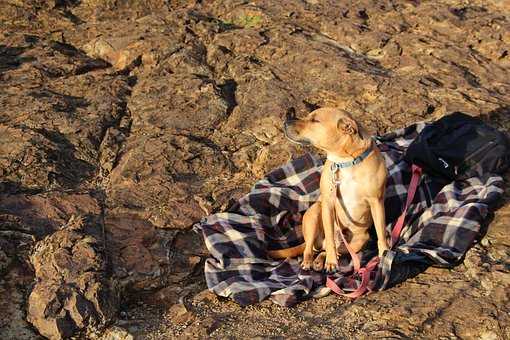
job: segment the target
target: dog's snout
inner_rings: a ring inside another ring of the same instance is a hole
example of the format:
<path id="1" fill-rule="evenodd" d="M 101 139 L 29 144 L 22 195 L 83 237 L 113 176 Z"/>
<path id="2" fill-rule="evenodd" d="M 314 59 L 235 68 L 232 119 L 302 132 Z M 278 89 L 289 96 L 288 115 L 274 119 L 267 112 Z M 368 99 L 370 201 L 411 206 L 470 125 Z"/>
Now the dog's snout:
<path id="1" fill-rule="evenodd" d="M 286 121 L 290 121 L 297 120 L 296 113 L 294 107 L 292 107 L 288 109 L 286 113 Z"/>

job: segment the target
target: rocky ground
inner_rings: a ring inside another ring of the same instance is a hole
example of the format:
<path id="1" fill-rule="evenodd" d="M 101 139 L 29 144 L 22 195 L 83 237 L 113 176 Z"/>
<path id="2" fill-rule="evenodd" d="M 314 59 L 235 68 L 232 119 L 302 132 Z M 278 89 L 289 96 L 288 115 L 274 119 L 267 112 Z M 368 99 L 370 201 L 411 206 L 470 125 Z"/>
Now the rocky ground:
<path id="1" fill-rule="evenodd" d="M 64 337 L 118 339 L 165 339 L 177 337 L 370 338 L 510 339 L 510 245 L 508 235 L 510 216 L 510 189 L 496 214 L 486 237 L 469 252 L 463 264 L 452 270 L 433 268 L 397 287 L 352 302 L 333 296 L 302 303 L 294 308 L 282 308 L 268 302 L 244 308 L 204 291 L 203 262 L 206 252 L 199 237 L 189 228 L 203 216 L 226 208 L 268 170 L 306 151 L 289 144 L 282 135 L 281 118 L 290 106 L 302 115 L 317 107 L 334 105 L 349 110 L 373 132 L 383 133 L 419 120 L 430 120 L 457 109 L 481 116 L 510 132 L 510 3 L 496 0 L 268 1 L 4 0 L 0 2 L 0 339 L 31 339 Z"/>

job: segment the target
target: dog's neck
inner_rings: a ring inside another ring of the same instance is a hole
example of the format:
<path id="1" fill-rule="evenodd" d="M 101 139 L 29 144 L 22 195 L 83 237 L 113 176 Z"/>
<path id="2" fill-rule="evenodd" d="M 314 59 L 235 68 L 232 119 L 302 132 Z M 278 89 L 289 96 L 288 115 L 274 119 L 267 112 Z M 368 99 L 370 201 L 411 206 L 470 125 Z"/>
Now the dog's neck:
<path id="1" fill-rule="evenodd" d="M 373 142 L 371 136 L 362 128 L 360 128 L 359 134 L 348 136 L 341 141 L 339 143 L 337 150 L 333 151 L 327 152 L 327 160 L 337 163 L 348 162 L 353 160 L 364 152 L 371 147 Z"/>

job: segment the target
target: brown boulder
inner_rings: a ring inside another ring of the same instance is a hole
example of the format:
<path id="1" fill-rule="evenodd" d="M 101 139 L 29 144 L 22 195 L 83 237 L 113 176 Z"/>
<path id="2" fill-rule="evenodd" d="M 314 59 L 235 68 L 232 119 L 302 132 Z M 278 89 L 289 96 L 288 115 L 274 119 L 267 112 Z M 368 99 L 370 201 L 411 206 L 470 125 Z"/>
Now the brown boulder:
<path id="1" fill-rule="evenodd" d="M 200 261 L 200 257 L 206 253 L 201 236 L 188 231 L 182 232 L 176 230 L 160 229 L 150 222 L 135 215 L 111 211 L 107 215 L 105 219 L 105 229 L 107 237 L 108 253 L 111 259 L 113 272 L 121 290 L 127 300 L 133 299 L 131 293 L 165 286 L 181 282 L 194 273 Z"/>
<path id="2" fill-rule="evenodd" d="M 82 219 L 72 217 L 63 228 L 37 243 L 31 257 L 31 261 L 35 271 L 36 283 L 28 299 L 28 313 L 27 320 L 35 326 L 41 334 L 51 339 L 60 339 L 69 337 L 78 331 L 87 332 L 102 327 L 111 321 L 118 309 L 118 296 L 113 282 L 108 275 L 107 261 L 104 254 L 104 245 L 100 227 L 96 225 L 86 225 Z"/>

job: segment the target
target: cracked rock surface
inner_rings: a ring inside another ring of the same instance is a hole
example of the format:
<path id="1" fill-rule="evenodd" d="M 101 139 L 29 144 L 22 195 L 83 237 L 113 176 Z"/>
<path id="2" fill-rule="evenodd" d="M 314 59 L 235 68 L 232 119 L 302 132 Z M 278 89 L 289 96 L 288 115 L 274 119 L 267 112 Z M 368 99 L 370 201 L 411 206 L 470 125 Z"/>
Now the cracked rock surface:
<path id="1" fill-rule="evenodd" d="M 318 107 L 335 106 L 351 111 L 372 133 L 383 133 L 418 121 L 431 120 L 456 110 L 480 116 L 502 129 L 510 132 L 510 4 L 495 0 L 389 1 L 300 1 L 186 1 L 8 0 L 0 2 L 0 338 L 25 339 L 58 338 L 163 339 L 174 337 L 249 337 L 510 339 L 510 246 L 508 239 L 510 208 L 507 191 L 484 239 L 469 251 L 463 264 L 451 270 L 433 268 L 400 286 L 352 302 L 333 296 L 307 301 L 289 310 L 266 303 L 245 308 L 207 293 L 202 273 L 205 253 L 203 242 L 189 227 L 206 215 L 226 209 L 269 170 L 308 150 L 287 143 L 280 128 L 283 115 L 292 106 L 300 116 Z"/>

